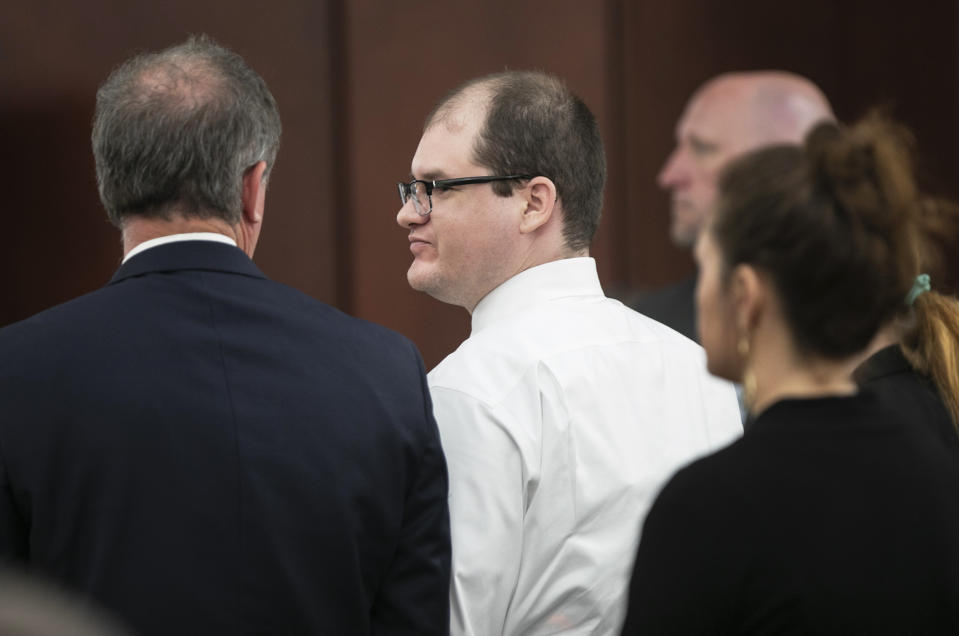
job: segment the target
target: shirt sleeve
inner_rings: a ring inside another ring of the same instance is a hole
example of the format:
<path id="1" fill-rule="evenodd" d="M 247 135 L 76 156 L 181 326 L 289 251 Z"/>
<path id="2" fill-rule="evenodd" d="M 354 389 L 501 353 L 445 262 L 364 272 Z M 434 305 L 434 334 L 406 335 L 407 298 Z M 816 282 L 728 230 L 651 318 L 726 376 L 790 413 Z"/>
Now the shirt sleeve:
<path id="1" fill-rule="evenodd" d="M 730 382 L 711 376 L 706 375 L 703 380 L 704 384 L 703 389 L 704 402 L 708 407 L 705 412 L 711 451 L 723 447 L 742 436 L 743 430 L 744 411 L 740 404 L 737 386 Z"/>
<path id="2" fill-rule="evenodd" d="M 415 353 L 421 384 L 422 423 L 415 428 L 423 433 L 423 444 L 406 493 L 402 531 L 387 578 L 378 594 L 372 612 L 372 633 L 378 636 L 446 636 L 449 632 L 450 536 L 448 498 L 448 479 L 446 465 L 433 412 L 424 370 L 419 354 Z"/>
<path id="3" fill-rule="evenodd" d="M 435 412 L 449 469 L 450 481 L 450 510 L 453 553 L 452 581 L 450 589 L 451 635 L 484 635 L 502 634 L 511 598 L 517 585 L 522 547 L 525 484 L 521 450 L 510 427 L 508 414 L 459 391 L 434 387 L 432 392 Z"/>

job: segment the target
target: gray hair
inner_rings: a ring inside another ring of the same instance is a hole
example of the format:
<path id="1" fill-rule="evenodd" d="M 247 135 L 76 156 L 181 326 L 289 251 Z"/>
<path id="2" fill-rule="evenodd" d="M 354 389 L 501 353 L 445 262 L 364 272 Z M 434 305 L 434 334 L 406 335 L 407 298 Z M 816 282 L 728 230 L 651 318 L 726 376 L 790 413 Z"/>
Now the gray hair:
<path id="1" fill-rule="evenodd" d="M 92 136 L 99 192 L 111 222 L 119 228 L 128 216 L 169 219 L 172 213 L 199 218 L 222 218 L 234 226 L 242 217 L 242 179 L 246 170 L 262 160 L 267 163 L 267 175 L 274 164 L 282 128 L 276 102 L 262 78 L 237 55 L 202 34 L 160 52 L 138 54 L 114 70 L 98 91 Z"/>

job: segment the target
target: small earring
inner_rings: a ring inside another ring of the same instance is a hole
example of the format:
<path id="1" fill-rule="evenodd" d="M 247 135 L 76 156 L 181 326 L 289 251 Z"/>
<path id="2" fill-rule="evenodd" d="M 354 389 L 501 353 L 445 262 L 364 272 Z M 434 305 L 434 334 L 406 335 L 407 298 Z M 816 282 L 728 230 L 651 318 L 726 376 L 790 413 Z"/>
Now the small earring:
<path id="1" fill-rule="evenodd" d="M 747 411 L 752 411 L 752 405 L 754 404 L 757 390 L 757 384 L 755 375 L 752 370 L 749 362 L 750 344 L 750 338 L 745 334 L 741 334 L 738 339 L 737 344 L 737 351 L 744 360 L 744 368 L 742 377 L 743 395 L 743 401 L 746 407 Z"/>
<path id="2" fill-rule="evenodd" d="M 743 401 L 747 411 L 751 413 L 753 404 L 754 404 L 757 390 L 757 385 L 755 375 L 749 367 L 744 371 L 742 380 L 743 392 Z"/>
<path id="3" fill-rule="evenodd" d="M 737 351 L 742 357 L 747 358 L 749 354 L 750 349 L 750 345 L 749 338 L 745 334 L 741 334 L 739 338 L 737 344 Z"/>

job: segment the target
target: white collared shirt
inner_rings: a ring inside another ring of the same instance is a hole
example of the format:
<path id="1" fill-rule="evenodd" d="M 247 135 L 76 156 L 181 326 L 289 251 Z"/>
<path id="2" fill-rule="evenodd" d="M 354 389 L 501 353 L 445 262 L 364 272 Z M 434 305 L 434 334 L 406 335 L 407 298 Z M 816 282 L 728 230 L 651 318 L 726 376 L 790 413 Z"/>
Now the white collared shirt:
<path id="1" fill-rule="evenodd" d="M 237 247 L 236 241 L 225 235 L 213 232 L 192 232 L 188 233 L 174 234 L 151 239 L 138 244 L 129 251 L 123 258 L 122 263 L 124 263 L 132 257 L 150 248 L 170 243 L 193 240 L 201 240 L 218 242 L 231 245 Z"/>
<path id="2" fill-rule="evenodd" d="M 603 295 L 592 258 L 575 258 L 548 263 L 520 273 L 489 293 L 474 309 L 471 336 L 429 374 L 431 394 L 449 470 L 453 566 L 451 632 L 455 635 L 617 634 L 624 618 L 627 588 L 642 521 L 660 487 L 678 467 L 733 440 L 743 432 L 733 386 L 707 374 L 703 350 L 691 340 Z"/>

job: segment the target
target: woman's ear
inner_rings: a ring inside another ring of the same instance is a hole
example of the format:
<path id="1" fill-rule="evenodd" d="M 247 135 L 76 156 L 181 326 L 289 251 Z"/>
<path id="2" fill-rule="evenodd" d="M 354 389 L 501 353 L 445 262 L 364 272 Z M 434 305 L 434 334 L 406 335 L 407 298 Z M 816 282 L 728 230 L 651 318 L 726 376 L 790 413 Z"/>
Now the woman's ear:
<path id="1" fill-rule="evenodd" d="M 554 211 L 557 197 L 555 184 L 548 177 L 538 176 L 530 180 L 522 191 L 524 206 L 520 223 L 520 233 L 525 234 L 533 232 L 542 227 L 548 222 Z"/>
<path id="2" fill-rule="evenodd" d="M 731 277 L 731 294 L 735 316 L 736 326 L 739 333 L 751 333 L 759 323 L 765 310 L 765 306 L 767 291 L 767 282 L 752 265 L 740 264 L 733 269 Z"/>

